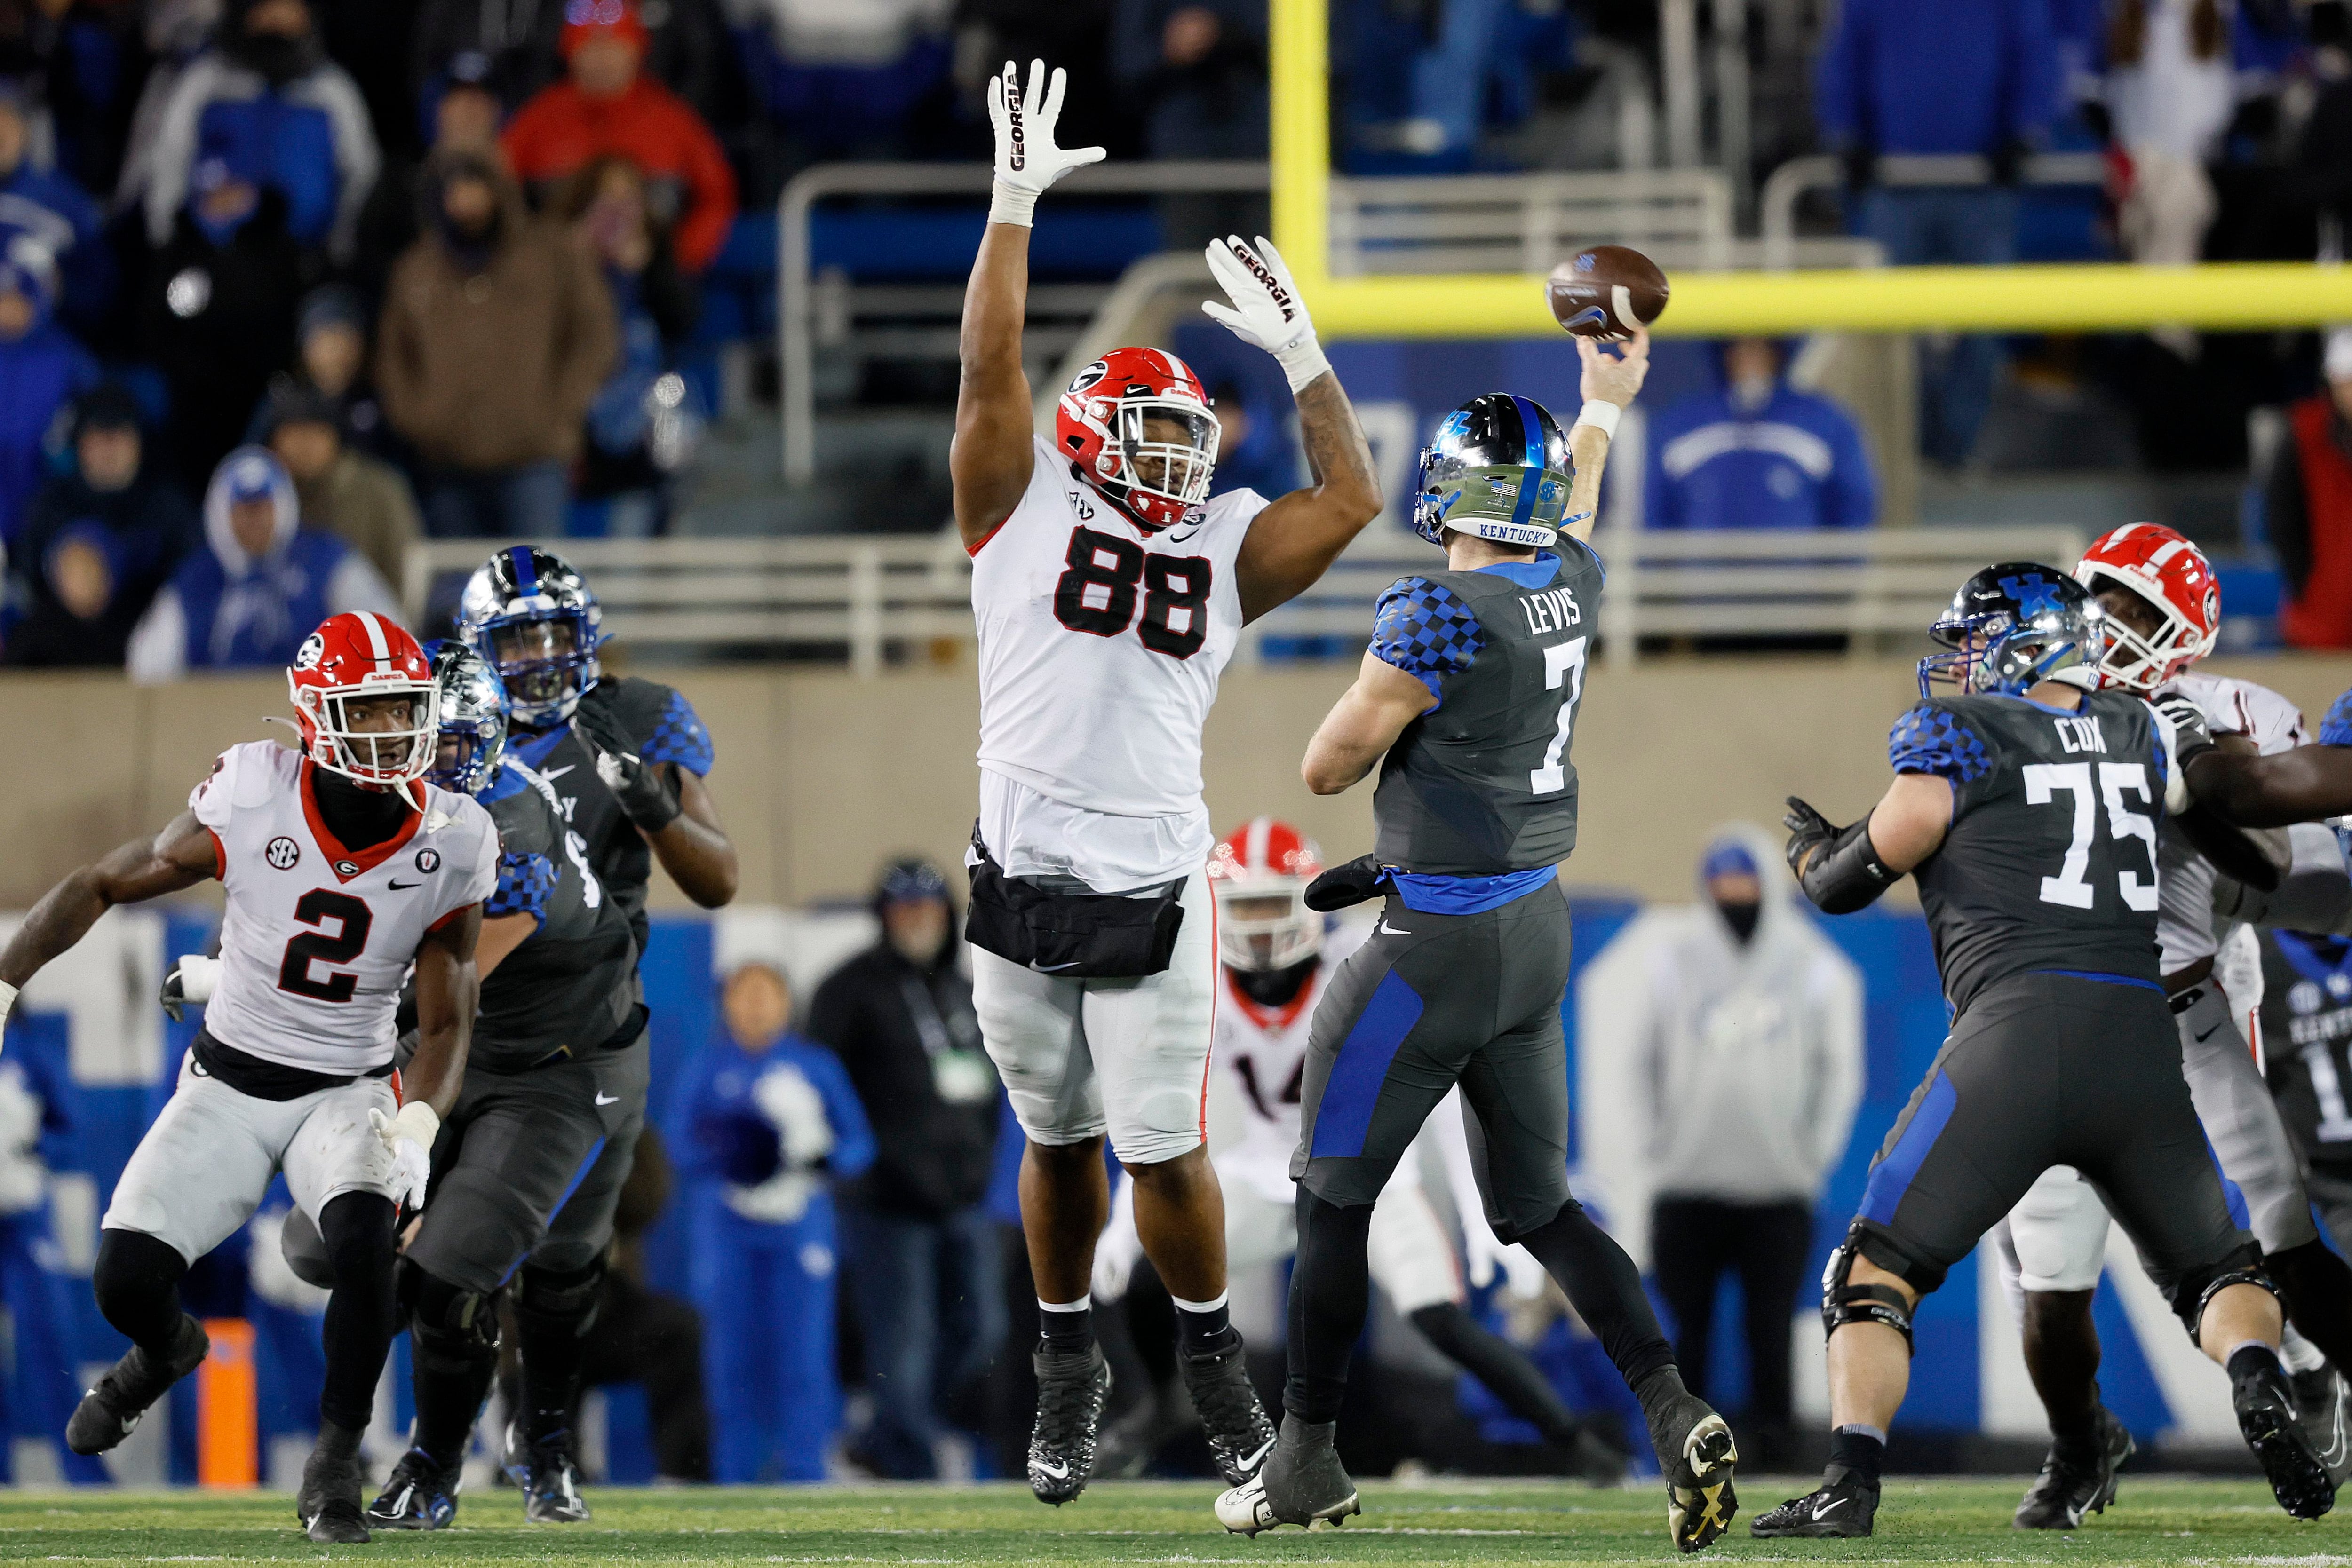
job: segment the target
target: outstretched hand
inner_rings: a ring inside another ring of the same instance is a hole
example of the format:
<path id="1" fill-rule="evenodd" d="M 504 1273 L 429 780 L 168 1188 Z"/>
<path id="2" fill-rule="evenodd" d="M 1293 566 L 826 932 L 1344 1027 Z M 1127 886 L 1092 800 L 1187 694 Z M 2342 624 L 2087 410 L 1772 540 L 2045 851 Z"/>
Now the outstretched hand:
<path id="1" fill-rule="evenodd" d="M 1579 337 L 1574 340 L 1582 365 L 1580 390 L 1583 400 L 1629 406 L 1640 393 L 1649 369 L 1650 334 L 1647 327 L 1636 327 L 1631 339 L 1622 344 L 1603 345 L 1589 338 Z"/>
<path id="2" fill-rule="evenodd" d="M 988 108 L 994 136 L 994 174 L 990 222 L 1032 226 L 1035 199 L 1072 170 L 1104 160 L 1107 152 L 1101 147 L 1063 149 L 1055 139 L 1065 95 L 1066 72 L 1057 67 L 1048 75 L 1042 60 L 1032 60 L 1026 92 L 1021 89 L 1017 62 L 1008 61 L 988 85 Z"/>
<path id="3" fill-rule="evenodd" d="M 1213 274 L 1232 302 L 1230 306 L 1204 300 L 1202 309 L 1241 339 L 1272 355 L 1283 368 L 1294 393 L 1329 370 L 1306 307 L 1281 256 L 1269 240 L 1260 235 L 1254 246 L 1236 235 L 1209 244 L 1205 252 Z"/>

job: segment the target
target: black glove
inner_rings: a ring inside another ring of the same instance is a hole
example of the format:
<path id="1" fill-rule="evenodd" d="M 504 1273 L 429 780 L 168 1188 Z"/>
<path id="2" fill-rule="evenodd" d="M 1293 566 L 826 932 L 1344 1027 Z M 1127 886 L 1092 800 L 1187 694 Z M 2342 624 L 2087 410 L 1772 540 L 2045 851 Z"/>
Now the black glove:
<path id="1" fill-rule="evenodd" d="M 572 728 L 594 757 L 596 771 L 631 821 L 646 833 L 658 832 L 677 818 L 683 810 L 676 792 L 657 765 L 641 760 L 614 712 L 618 692 L 601 684 L 581 697 L 572 717 Z"/>
<path id="2" fill-rule="evenodd" d="M 1792 873 L 1801 877 L 1805 859 L 1814 849 L 1833 840 L 1841 831 L 1801 798 L 1791 796 L 1786 798 L 1787 810 L 1782 821 L 1790 833 L 1785 850 L 1787 862 Z"/>
<path id="3" fill-rule="evenodd" d="M 2196 757 L 2214 748 L 2215 745 L 2200 706 L 2184 693 L 2175 691 L 2151 700 L 2154 706 L 2171 725 L 2174 734 L 2174 753 L 2176 765 L 2183 768 Z"/>
<path id="4" fill-rule="evenodd" d="M 1323 872 L 1310 882 L 1304 897 L 1309 909 L 1325 913 L 1350 907 L 1371 899 L 1391 886 L 1389 873 L 1370 853 Z"/>
<path id="5" fill-rule="evenodd" d="M 1845 187 L 1849 192 L 1859 193 L 1874 184 L 1877 154 L 1874 149 L 1866 145 L 1855 145 L 1847 148 L 1840 155 L 1843 165 Z"/>
<path id="6" fill-rule="evenodd" d="M 1998 186 L 2013 188 L 2020 183 L 2025 161 L 2031 155 L 2032 148 L 2021 139 L 2011 137 L 2003 140 L 1991 153 L 1990 160 L 1991 181 Z"/>

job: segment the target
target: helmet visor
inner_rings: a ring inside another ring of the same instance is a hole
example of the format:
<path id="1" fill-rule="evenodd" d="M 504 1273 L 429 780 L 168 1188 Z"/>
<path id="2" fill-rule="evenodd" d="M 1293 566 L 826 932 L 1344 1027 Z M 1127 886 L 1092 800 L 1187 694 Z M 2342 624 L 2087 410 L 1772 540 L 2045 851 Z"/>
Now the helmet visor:
<path id="1" fill-rule="evenodd" d="M 1124 401 L 1118 407 L 1116 434 L 1126 465 L 1129 484 L 1134 488 L 1190 507 L 1206 500 L 1222 433 L 1214 414 L 1194 403 L 1139 399 Z"/>
<path id="2" fill-rule="evenodd" d="M 1319 950 L 1324 917 L 1305 904 L 1305 882 L 1283 879 L 1238 889 L 1217 891 L 1217 925 L 1222 963 L 1241 972 L 1266 972 L 1288 967 Z"/>
<path id="3" fill-rule="evenodd" d="M 495 623 L 488 629 L 488 652 L 513 703 L 524 708 L 548 707 L 577 697 L 580 674 L 589 654 L 578 612 L 566 611 L 545 615 Z"/>

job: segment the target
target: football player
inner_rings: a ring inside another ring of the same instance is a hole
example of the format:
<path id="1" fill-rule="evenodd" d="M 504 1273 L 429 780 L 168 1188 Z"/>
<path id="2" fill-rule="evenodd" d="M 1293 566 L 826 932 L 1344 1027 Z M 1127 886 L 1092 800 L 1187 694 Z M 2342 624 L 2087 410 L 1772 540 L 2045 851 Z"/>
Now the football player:
<path id="1" fill-rule="evenodd" d="M 499 551 L 471 576 L 461 595 L 457 633 L 497 670 L 509 703 L 509 755 L 552 788 L 565 825 L 564 856 L 625 915 L 637 954 L 645 951 L 646 893 L 654 860 L 691 901 L 707 909 L 730 903 L 738 885 L 737 856 L 704 782 L 715 760 L 710 737 L 687 697 L 667 685 L 635 677 L 605 678 L 601 670 L 602 608 L 583 578 L 561 557 L 544 549 L 519 546 Z M 581 1386 L 583 1345 L 601 1291 L 605 1260 L 596 1225 L 574 1235 L 568 1222 L 534 1247 L 520 1271 L 515 1291 L 523 1407 L 509 1432 L 505 1468 L 525 1492 L 530 1518 L 568 1522 L 589 1517 L 579 1493 L 571 1421 Z M 600 1082 L 613 1128 L 642 1121 L 646 1083 L 642 1055 L 616 1047 L 611 1063 L 637 1059 L 641 1065 Z M 617 1192 L 633 1161 L 636 1136 L 608 1135 L 584 1181 L 587 1191 Z"/>
<path id="2" fill-rule="evenodd" d="M 1340 965 L 1363 941 L 1367 927 L 1349 924 L 1326 932 L 1327 917 L 1306 904 L 1306 889 L 1323 866 L 1316 845 L 1286 822 L 1258 816 L 1222 840 L 1209 864 L 1224 988 L 1217 1002 L 1214 1059 L 1231 1073 L 1245 1113 L 1242 1136 L 1213 1161 L 1225 1200 L 1227 1267 L 1244 1269 L 1285 1261 L 1295 1252 L 1297 1189 L 1288 1168 L 1299 1138 L 1299 1110 L 1313 1012 Z M 1624 1471 L 1623 1455 L 1582 1426 L 1524 1352 L 1486 1328 L 1465 1308 L 1462 1273 L 1452 1239 L 1423 1186 L 1417 1157 L 1402 1161 L 1374 1207 L 1369 1235 L 1370 1273 L 1400 1314 L 1596 1482 L 1614 1482 Z M 1164 1395 L 1162 1346 L 1138 1322 L 1138 1348 L 1160 1385 L 1104 1437 L 1102 1465 L 1107 1474 L 1139 1474 L 1159 1447 L 1182 1428 L 1175 1402 Z M 1094 1295 L 1099 1300 L 1129 1299 L 1131 1322 L 1152 1292 L 1129 1292 L 1129 1274 L 1140 1254 L 1129 1186 L 1122 1186 L 1113 1222 L 1097 1249 Z M 1483 1217 L 1465 1211 L 1461 1223 L 1484 1233 Z M 1491 1234 L 1473 1236 L 1492 1249 Z"/>
<path id="3" fill-rule="evenodd" d="M 1162 350 L 1118 348 L 1081 371 L 1060 400 L 1052 440 L 1036 435 L 1022 349 L 1030 223 L 1036 199 L 1063 174 L 1104 154 L 1055 142 L 1065 78 L 1034 64 L 1025 92 L 1011 63 L 988 87 L 997 159 L 990 218 L 971 277 L 961 328 L 961 382 L 950 463 L 956 525 L 972 561 L 981 683 L 980 811 L 971 854 L 973 998 L 984 1040 L 1029 1140 L 1020 1180 L 1024 1226 L 1042 1320 L 1034 1359 L 1040 1393 L 1026 1472 L 1037 1498 L 1057 1505 L 1077 1496 L 1089 1478 L 1110 1373 L 1093 1334 L 1089 1291 L 1094 1248 L 1108 1215 L 1105 1137 L 1134 1182 L 1142 1243 L 1178 1304 L 1183 1375 L 1223 1474 L 1246 1476 L 1273 1439 L 1228 1318 L 1222 1201 L 1202 1129 L 1217 971 L 1212 903 L 1202 873 L 1215 841 L 1201 795 L 1201 729 L 1243 626 L 1308 588 L 1381 507 L 1368 443 L 1278 256 L 1234 238 L 1210 246 L 1211 268 L 1234 302 L 1203 308 L 1280 364 L 1294 392 L 1313 485 L 1269 502 L 1245 488 L 1210 497 L 1220 426 L 1198 377 Z"/>
<path id="4" fill-rule="evenodd" d="M 2291 1325 L 2315 1344 L 2289 1345 L 2299 1408 L 2330 1435 L 2341 1422 L 2342 1383 L 2322 1359 L 2352 1357 L 2352 1270 L 2319 1239 L 2294 1147 L 2215 971 L 2214 865 L 2175 817 L 2158 828 L 2158 931 L 2162 972 L 2194 1104 L 2224 1174 L 2243 1197 L 2267 1270 L 2281 1289 Z M 2128 1432 L 2099 1402 L 2095 1375 L 2101 1354 L 2090 1308 L 2109 1234 L 2109 1215 L 2094 1186 L 2070 1166 L 2047 1170 L 2010 1216 L 2000 1250 L 2004 1279 L 2019 1289 L 2027 1364 L 2051 1417 L 2053 1443 L 2042 1472 L 2015 1514 L 2020 1527 L 2071 1529 L 2114 1498 L 2116 1468 L 2133 1450 Z M 2138 522 L 2114 530 L 2093 543 L 2074 573 L 2105 609 L 2109 645 L 2099 673 L 2102 686 L 2191 702 L 2223 753 L 2275 754 L 2308 742 L 2300 712 L 2287 698 L 2253 683 L 2192 670 L 2214 647 L 2221 600 L 2210 562 L 2194 544 L 2168 527 Z"/>
<path id="5" fill-rule="evenodd" d="M 2213 747 L 2190 703 L 2162 713 L 2134 692 L 2099 689 L 2108 639 L 2100 605 L 2078 581 L 2053 568 L 2022 561 L 1987 567 L 1966 582 L 1931 632 L 1948 650 L 1921 662 L 1922 700 L 1896 721 L 1889 744 L 1895 779 L 1871 814 L 1842 829 L 1791 797 L 1788 857 L 1809 897 L 1831 915 L 1864 908 L 1904 873 L 1916 873 L 1954 1019 L 1948 1040 L 1874 1163 L 1859 1213 L 1825 1273 L 1823 1308 L 1834 1432 L 1822 1485 L 1752 1521 L 1757 1537 L 1871 1535 L 1888 1428 L 1907 1387 L 1912 1310 L 2053 1165 L 2070 1165 L 2101 1187 L 2196 1343 L 2229 1372 L 2238 1423 L 2283 1508 L 2300 1519 L 2327 1512 L 2335 1485 L 2300 1425 L 2279 1350 L 2284 1312 L 2255 1240 L 2235 1219 L 2186 1082 L 2158 956 L 2160 817 L 2190 810 L 2185 765 Z M 1935 680 L 1957 682 L 1958 696 L 1927 695 Z"/>
<path id="6" fill-rule="evenodd" d="M 220 878 L 227 899 L 205 1020 L 181 1070 L 176 1090 L 126 1165 L 104 1217 L 92 1284 L 101 1312 L 133 1345 L 81 1400 L 65 1433 L 74 1452 L 100 1453 L 121 1442 L 149 1406 L 205 1356 L 206 1334 L 181 1307 L 178 1282 L 189 1267 L 247 1221 L 277 1173 L 322 1235 L 333 1292 L 327 1310 L 320 1437 L 304 1470 L 297 1512 L 313 1542 L 365 1542 L 359 1447 L 393 1333 L 395 1208 L 424 1204 L 439 1121 L 458 1097 L 476 1009 L 476 946 L 499 852 L 496 829 L 478 803 L 423 780 L 434 759 L 435 683 L 424 653 L 408 632 L 370 612 L 334 615 L 303 643 L 288 675 L 301 748 L 253 741 L 225 751 L 174 821 L 68 877 L 42 899 L 0 954 L 0 1017 L 26 978 L 80 938 L 105 911 Z M 394 1005 L 413 964 L 419 1043 L 404 1073 L 394 1074 Z"/>
<path id="7" fill-rule="evenodd" d="M 1678 1550 L 1699 1550 L 1721 1536 L 1735 1509 L 1733 1435 L 1724 1419 L 1684 1385 L 1633 1263 L 1568 1191 L 1566 1049 L 1560 1011 L 1569 976 L 1570 918 L 1557 868 L 1574 848 L 1580 791 L 1570 751 L 1604 572 L 1589 541 L 1609 441 L 1648 372 L 1648 335 L 1638 331 L 1621 356 L 1580 338 L 1584 403 L 1570 434 L 1528 399 L 1489 393 L 1449 413 L 1421 456 L 1413 519 L 1422 537 L 1446 550 L 1447 570 L 1402 578 L 1382 594 L 1358 679 L 1321 723 L 1301 766 L 1310 789 L 1337 794 L 1378 769 L 1375 852 L 1319 877 L 1311 896 L 1324 909 L 1389 895 L 1370 937 L 1340 968 L 1314 1013 L 1292 1175 L 1299 1183 L 1284 1419 L 1277 1445 L 1256 1477 L 1217 1500 L 1217 1517 L 1234 1531 L 1333 1522 L 1358 1511 L 1356 1490 L 1336 1451 L 1336 1419 L 1367 1305 L 1369 1237 L 1380 1196 L 1433 1110 L 1458 1084 L 1487 1224 L 1500 1240 L 1523 1246 L 1560 1284 L 1641 1404 L 1669 1493 L 1668 1534 Z"/>

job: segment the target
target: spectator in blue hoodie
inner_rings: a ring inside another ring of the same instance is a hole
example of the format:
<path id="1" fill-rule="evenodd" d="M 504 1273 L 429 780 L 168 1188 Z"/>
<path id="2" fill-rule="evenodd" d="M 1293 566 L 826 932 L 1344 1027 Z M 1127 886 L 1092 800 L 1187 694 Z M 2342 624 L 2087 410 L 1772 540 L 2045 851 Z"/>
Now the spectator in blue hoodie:
<path id="1" fill-rule="evenodd" d="M 20 86 L 0 77 L 0 232 L 16 231 L 37 240 L 57 260 L 62 282 L 61 316 L 85 334 L 100 324 L 112 298 L 117 279 L 113 255 L 99 239 L 104 217 L 97 203 L 68 174 L 36 166 L 30 155 L 26 107 Z"/>
<path id="2" fill-rule="evenodd" d="M 2055 110 L 2061 61 L 2047 0 L 1844 0 L 1836 26 L 1825 40 L 1817 65 L 1815 116 L 1826 141 L 1845 159 L 1849 186 L 1860 198 L 1857 226 L 1897 264 L 2007 265 L 2017 258 L 2017 176 L 2024 155 L 2042 138 Z M 1920 436 L 1927 456 L 1949 467 L 1967 462 L 1988 409 L 2001 350 L 1997 338 L 1964 334 L 1922 366 Z M 1977 154 L 1990 160 L 1994 183 L 1983 187 L 1888 188 L 1875 183 L 1876 161 L 1884 155 Z"/>
<path id="3" fill-rule="evenodd" d="M 388 588 L 368 559 L 331 535 L 302 528 L 294 482 L 278 459 L 265 448 L 247 446 L 230 453 L 213 475 L 203 507 L 206 548 L 191 553 L 156 598 L 131 637 L 125 663 L 133 680 L 146 685 L 174 680 L 193 672 L 267 669 L 288 665 L 320 622 L 344 612 L 371 611 L 397 622 L 403 619 Z"/>
<path id="4" fill-rule="evenodd" d="M 1788 385 L 1783 346 L 1769 339 L 1746 338 L 1725 344 L 1720 356 L 1721 386 L 1685 397 L 1653 417 L 1648 432 L 1649 466 L 1644 488 L 1645 527 L 1655 529 L 1803 529 L 1866 528 L 1876 522 L 1877 483 L 1854 418 L 1833 401 Z"/>
<path id="5" fill-rule="evenodd" d="M 835 1304 L 837 1243 L 831 1183 L 861 1174 L 875 1158 L 875 1138 L 846 1073 L 834 1053 L 792 1031 L 790 986 L 774 962 L 739 962 L 726 977 L 722 995 L 723 1031 L 690 1068 L 675 1101 L 680 1131 L 671 1141 L 688 1186 L 691 1294 L 705 1321 L 705 1385 L 712 1423 L 712 1478 L 720 1482 L 824 1480 L 826 1451 L 841 1421 L 841 1393 L 835 1364 Z"/>
<path id="6" fill-rule="evenodd" d="M 16 552 L 30 501 L 48 475 L 44 442 L 60 409 L 73 397 L 100 380 L 96 362 L 54 319 L 58 276 L 48 249 L 28 235 L 0 230 L 0 549 Z"/>

